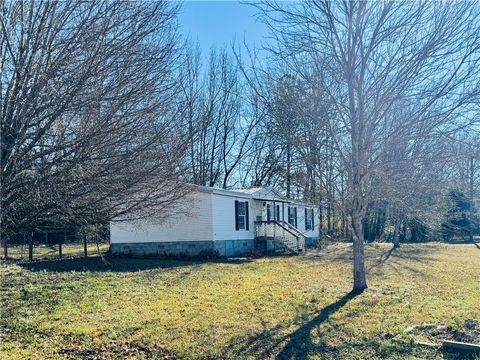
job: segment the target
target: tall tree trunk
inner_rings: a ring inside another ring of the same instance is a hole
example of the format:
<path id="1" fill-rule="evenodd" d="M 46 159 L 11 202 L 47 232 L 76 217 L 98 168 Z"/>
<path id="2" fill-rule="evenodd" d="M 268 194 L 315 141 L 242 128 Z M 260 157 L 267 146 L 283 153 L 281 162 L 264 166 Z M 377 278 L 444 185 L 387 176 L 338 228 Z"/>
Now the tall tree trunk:
<path id="1" fill-rule="evenodd" d="M 304 200 L 308 202 L 313 202 L 313 192 L 312 187 L 313 189 L 312 182 L 313 182 L 312 177 L 312 170 L 308 163 L 306 165 L 306 175 L 304 191 L 303 196 Z"/>
<path id="2" fill-rule="evenodd" d="M 396 217 L 394 221 L 395 221 L 394 228 L 394 235 L 393 244 L 394 248 L 399 248 L 400 246 L 400 229 L 401 231 L 400 221 L 398 217 Z"/>
<path id="3" fill-rule="evenodd" d="M 329 235 L 331 232 L 331 205 L 329 197 L 328 198 L 328 202 L 326 212 L 327 212 L 326 217 L 327 215 L 327 231 Z"/>
<path id="4" fill-rule="evenodd" d="M 335 223 L 334 210 L 334 187 L 333 164 L 333 159 L 332 161 L 333 153 L 333 141 L 330 136 L 327 142 L 327 151 L 328 155 L 327 166 L 327 176 L 328 182 L 327 189 L 328 195 L 327 193 L 328 205 L 327 211 L 328 227 L 328 233 L 331 234 L 335 231 L 335 226 L 334 221 Z"/>
<path id="5" fill-rule="evenodd" d="M 319 230 L 320 236 L 322 236 L 323 228 L 323 213 L 322 196 L 320 192 L 319 201 Z"/>
<path id="6" fill-rule="evenodd" d="M 331 213 L 332 221 L 331 232 L 334 233 L 335 233 L 336 229 L 335 222 L 336 224 L 336 217 L 335 208 L 332 200 L 332 204 Z"/>
<path id="7" fill-rule="evenodd" d="M 314 203 L 318 202 L 317 201 L 316 193 L 317 189 L 316 183 L 315 180 L 315 176 L 313 171 L 311 171 L 310 190 L 310 201 Z"/>
<path id="8" fill-rule="evenodd" d="M 290 198 L 291 192 L 291 145 L 289 144 L 287 144 L 287 151 L 286 149 L 287 155 L 286 153 L 287 158 L 286 179 L 286 197 L 289 198 Z"/>
<path id="9" fill-rule="evenodd" d="M 192 174 L 193 183 L 198 185 L 198 176 L 196 170 L 195 149 L 194 130 L 192 118 L 192 115 L 190 115 L 189 120 L 189 140 L 190 144 L 189 148 L 190 152 L 190 158 Z"/>
<path id="10" fill-rule="evenodd" d="M 352 219 L 353 243 L 353 268 L 354 282 L 353 286 L 352 293 L 360 293 L 367 288 L 366 273 L 365 265 L 364 244 L 364 237 L 363 230 L 362 219 L 360 214 L 353 214 Z"/>
<path id="11" fill-rule="evenodd" d="M 353 149 L 357 149 L 356 158 L 352 165 L 353 169 L 353 179 L 352 186 L 353 200 L 351 212 L 353 243 L 353 263 L 354 281 L 352 293 L 360 293 L 367 288 L 364 248 L 364 241 L 363 220 L 365 216 L 366 202 L 364 194 L 364 183 L 365 179 L 362 175 L 362 158 L 358 151 L 359 146 L 357 141 L 352 141 Z"/>
<path id="12" fill-rule="evenodd" d="M 472 244 L 474 241 L 473 233 L 474 211 L 474 157 L 472 156 L 469 160 L 469 168 L 470 172 L 469 177 L 469 189 L 470 211 L 469 232 L 469 240 Z"/>
<path id="13" fill-rule="evenodd" d="M 347 231 L 346 224 L 347 226 L 346 215 L 346 211 L 345 192 L 344 176 L 342 173 L 341 178 L 341 204 L 342 208 L 341 217 L 342 235 L 343 239 L 347 239 Z"/>

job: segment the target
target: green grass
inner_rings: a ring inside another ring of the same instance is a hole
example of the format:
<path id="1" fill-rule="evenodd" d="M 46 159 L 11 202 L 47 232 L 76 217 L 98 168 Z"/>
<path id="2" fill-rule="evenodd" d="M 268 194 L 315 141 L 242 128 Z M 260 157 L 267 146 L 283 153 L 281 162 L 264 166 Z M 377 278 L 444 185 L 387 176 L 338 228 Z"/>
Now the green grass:
<path id="1" fill-rule="evenodd" d="M 425 323 L 460 324 L 466 319 L 480 319 L 480 251 L 473 245 L 406 245 L 390 254 L 388 245 L 368 245 L 367 252 L 369 275 L 369 290 L 353 298 L 346 296 L 351 288 L 351 247 L 344 245 L 333 246 L 317 256 L 275 257 L 246 261 L 188 262 L 147 259 L 126 259 L 108 258 L 110 265 L 106 267 L 98 256 L 85 259 L 67 259 L 3 265 L 1 270 L 0 358 L 16 359 L 39 358 L 203 358 L 254 359 L 284 358 L 299 359 L 360 359 L 371 358 L 408 359 L 443 358 L 449 356 L 433 349 L 416 346 L 403 332 L 408 326 Z"/>

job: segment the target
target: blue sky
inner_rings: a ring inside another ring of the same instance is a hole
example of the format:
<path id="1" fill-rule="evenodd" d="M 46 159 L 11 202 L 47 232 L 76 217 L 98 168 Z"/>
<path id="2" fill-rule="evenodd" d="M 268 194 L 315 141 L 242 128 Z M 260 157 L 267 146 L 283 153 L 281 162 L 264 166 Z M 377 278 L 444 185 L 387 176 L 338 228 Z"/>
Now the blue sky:
<path id="1" fill-rule="evenodd" d="M 257 21 L 254 15 L 257 11 L 254 7 L 235 1 L 184 1 L 179 17 L 180 28 L 183 35 L 188 36 L 194 41 L 198 40 L 204 57 L 208 56 L 211 47 L 215 46 L 218 48 L 222 46 L 230 47 L 235 36 L 237 43 L 243 42 L 244 36 L 248 46 L 260 46 L 263 39 L 268 33 L 268 29 L 262 24 Z"/>

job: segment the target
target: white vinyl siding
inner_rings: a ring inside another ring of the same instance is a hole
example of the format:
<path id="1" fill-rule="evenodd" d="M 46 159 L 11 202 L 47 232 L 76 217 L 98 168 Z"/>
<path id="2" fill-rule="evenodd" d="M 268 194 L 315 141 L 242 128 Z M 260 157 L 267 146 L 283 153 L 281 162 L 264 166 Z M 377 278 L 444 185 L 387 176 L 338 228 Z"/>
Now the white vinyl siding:
<path id="1" fill-rule="evenodd" d="M 250 213 L 248 218 L 249 220 L 249 230 L 243 229 L 236 230 L 235 221 L 235 201 L 238 201 L 239 203 L 248 201 L 248 197 L 241 197 L 218 194 L 214 193 L 212 198 L 213 228 L 213 234 L 214 240 L 223 240 L 254 239 L 254 219 L 256 219 L 256 206 L 249 206 Z"/>
<path id="2" fill-rule="evenodd" d="M 179 203 L 170 209 L 172 215 L 164 221 L 159 222 L 154 219 L 150 221 L 146 220 L 131 222 L 111 222 L 111 243 L 165 242 L 180 241 L 204 241 L 213 240 L 212 205 L 212 194 L 203 192 L 193 192 Z"/>

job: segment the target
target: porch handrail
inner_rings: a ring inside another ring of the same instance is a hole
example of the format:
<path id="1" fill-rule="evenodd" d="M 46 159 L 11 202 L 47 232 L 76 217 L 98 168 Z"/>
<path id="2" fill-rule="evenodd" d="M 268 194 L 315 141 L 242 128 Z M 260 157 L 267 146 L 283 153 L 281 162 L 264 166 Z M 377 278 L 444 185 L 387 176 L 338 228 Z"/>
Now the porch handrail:
<path id="1" fill-rule="evenodd" d="M 296 251 L 303 250 L 305 249 L 306 238 L 304 234 L 302 234 L 299 230 L 287 223 L 283 221 L 273 220 L 258 220 L 254 222 L 255 224 L 255 228 L 256 236 L 259 236 L 258 233 L 261 227 L 264 233 L 267 230 L 261 225 L 274 225 L 273 229 L 273 236 L 275 239 L 275 227 L 279 227 L 283 232 L 288 234 L 292 237 L 291 241 L 297 242 L 294 246 L 296 245 Z M 269 236 L 267 235 L 259 235 L 262 236 Z"/>
<path id="2" fill-rule="evenodd" d="M 298 229 L 294 226 L 287 222 L 283 221 L 281 221 L 282 225 L 285 226 L 292 231 L 299 237 L 301 237 L 306 240 L 306 236 Z"/>
<path id="3" fill-rule="evenodd" d="M 295 234 L 294 232 L 279 221 L 275 220 L 271 220 L 269 221 L 255 221 L 255 224 L 260 224 L 264 223 L 267 224 L 271 224 L 271 223 L 275 224 L 279 226 L 292 235 L 292 236 L 297 237 L 298 237 L 298 234 Z"/>
<path id="4" fill-rule="evenodd" d="M 299 230 L 292 225 L 287 222 L 283 221 L 273 220 L 263 220 L 261 221 L 255 221 L 256 224 L 263 224 L 261 223 L 269 224 L 271 223 L 276 224 L 283 228 L 286 231 L 292 235 L 297 237 L 301 237 L 305 239 L 306 241 L 306 236 Z"/>

